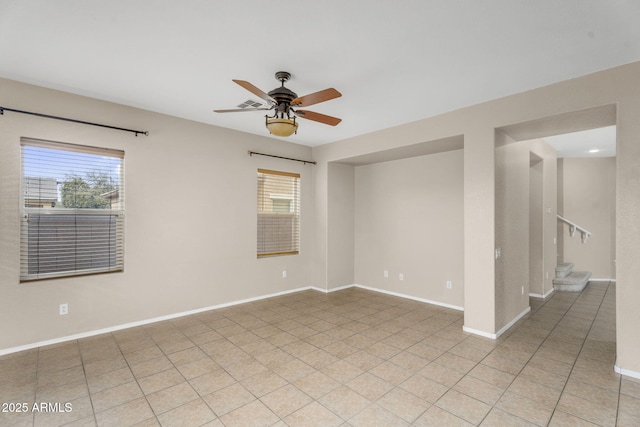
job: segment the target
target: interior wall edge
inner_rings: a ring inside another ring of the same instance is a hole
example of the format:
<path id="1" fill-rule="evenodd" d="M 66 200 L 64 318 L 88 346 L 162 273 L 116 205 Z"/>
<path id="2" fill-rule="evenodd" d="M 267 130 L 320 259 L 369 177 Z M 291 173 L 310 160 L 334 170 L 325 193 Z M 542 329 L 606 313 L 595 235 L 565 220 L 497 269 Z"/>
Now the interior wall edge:
<path id="1" fill-rule="evenodd" d="M 377 292 L 389 295 L 425 303 L 442 307 L 452 309 L 459 311 L 464 311 L 464 307 L 454 305 L 450 304 L 427 299 L 406 294 L 400 293 L 395 292 L 373 287 L 366 286 L 358 284 L 354 284 L 346 287 L 357 287 L 363 289 Z"/>
<path id="2" fill-rule="evenodd" d="M 531 311 L 531 307 L 529 306 L 519 314 L 515 317 L 508 323 L 495 333 L 489 333 L 471 328 L 463 325 L 463 331 L 476 335 L 495 340 L 498 338 L 508 330 L 526 315 Z"/>
<path id="3" fill-rule="evenodd" d="M 553 289 L 552 287 L 549 291 L 544 294 L 529 293 L 529 296 L 532 297 L 536 298 L 545 299 L 552 295 L 555 291 L 554 287 Z"/>
<path id="4" fill-rule="evenodd" d="M 624 369 L 620 367 L 619 366 L 617 362 L 614 365 L 614 371 L 619 374 L 638 379 L 640 379 L 640 372 L 637 372 L 625 369 Z"/>

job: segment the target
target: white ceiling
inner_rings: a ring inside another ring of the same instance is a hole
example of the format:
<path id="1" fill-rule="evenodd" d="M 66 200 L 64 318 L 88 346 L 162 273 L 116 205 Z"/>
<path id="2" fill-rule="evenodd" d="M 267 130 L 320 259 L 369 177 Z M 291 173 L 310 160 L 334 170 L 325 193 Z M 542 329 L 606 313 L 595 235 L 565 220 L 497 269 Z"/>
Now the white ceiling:
<path id="1" fill-rule="evenodd" d="M 586 131 L 577 132 L 542 138 L 548 143 L 557 150 L 557 157 L 562 158 L 569 157 L 573 158 L 592 157 L 616 157 L 616 126 L 609 126 Z"/>
<path id="2" fill-rule="evenodd" d="M 415 0 L 297 0 L 292 2 L 192 0 L 121 0 L 99 1 L 73 0 L 0 0 L 0 76 L 265 136 L 263 112 L 215 114 L 212 109 L 233 108 L 245 100 L 257 98 L 230 80 L 245 79 L 266 92 L 278 86 L 273 74 L 281 69 L 293 73 L 287 87 L 302 95 L 335 86 L 344 96 L 308 109 L 344 119 L 336 128 L 301 119 L 299 132 L 288 140 L 311 146 L 348 138 L 612 67 L 640 60 L 640 2 L 636 0 L 486 0 L 439 1 Z"/>

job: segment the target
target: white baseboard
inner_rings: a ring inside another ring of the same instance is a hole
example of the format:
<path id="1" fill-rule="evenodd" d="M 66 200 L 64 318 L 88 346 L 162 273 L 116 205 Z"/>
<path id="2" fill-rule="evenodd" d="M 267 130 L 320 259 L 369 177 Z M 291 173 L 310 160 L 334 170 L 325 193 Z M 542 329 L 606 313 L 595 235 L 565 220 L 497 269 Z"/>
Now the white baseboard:
<path id="1" fill-rule="evenodd" d="M 528 307 L 515 317 L 507 324 L 496 333 L 490 333 L 463 326 L 463 331 L 488 338 L 494 340 L 498 338 L 512 326 L 523 317 L 531 311 L 531 307 Z"/>
<path id="2" fill-rule="evenodd" d="M 616 373 L 638 379 L 640 379 L 640 372 L 637 372 L 624 369 L 619 367 L 616 362 L 614 366 L 614 370 Z"/>
<path id="3" fill-rule="evenodd" d="M 330 293 L 355 287 L 394 296 L 430 304 L 460 311 L 464 311 L 464 307 L 454 305 L 386 290 L 355 284 L 352 284 L 330 289 L 325 289 L 313 286 L 303 287 L 225 303 L 152 318 L 85 332 L 37 342 L 20 346 L 12 347 L 4 349 L 0 349 L 0 356 L 31 349 L 89 337 L 153 323 L 177 318 L 241 304 L 308 290 L 312 290 L 325 293 Z M 463 330 L 479 335 L 495 339 L 505 330 L 518 320 L 531 309 L 529 308 L 506 326 L 496 334 L 490 334 L 464 327 Z"/>
<path id="4" fill-rule="evenodd" d="M 322 292 L 329 293 L 336 292 L 342 290 L 348 289 L 354 287 L 358 286 L 354 284 L 348 284 L 350 285 L 346 285 L 338 287 L 325 290 Z"/>
<path id="5" fill-rule="evenodd" d="M 529 306 L 507 324 L 497 332 L 497 338 L 499 337 L 523 317 L 531 311 L 531 307 Z"/>
<path id="6" fill-rule="evenodd" d="M 0 356 L 31 349 L 89 337 L 153 323 L 177 318 L 236 305 L 260 300 L 289 294 L 307 290 L 325 291 L 319 288 L 310 286 L 249 298 L 235 301 L 196 309 L 147 319 L 114 326 L 61 337 L 29 344 L 4 349 L 0 349 Z"/>
<path id="7" fill-rule="evenodd" d="M 543 295 L 534 293 L 529 293 L 530 298 L 531 297 L 545 299 L 555 292 L 555 288 L 551 288 L 548 292 Z M 589 282 L 600 282 L 604 283 L 611 282 L 615 283 L 617 279 L 597 278 L 591 278 L 590 277 Z"/>
<path id="8" fill-rule="evenodd" d="M 476 335 L 495 340 L 496 338 L 497 340 L 497 334 L 494 334 L 471 328 L 468 327 L 463 325 L 463 331 L 466 332 Z"/>
<path id="9" fill-rule="evenodd" d="M 0 356 L 31 349 L 98 335 L 117 331 L 125 329 L 177 318 L 241 304 L 289 294 L 307 290 L 312 290 L 325 293 L 330 293 L 354 287 L 358 287 L 369 290 L 441 306 L 458 310 L 463 310 L 463 307 L 456 306 L 411 296 L 363 286 L 355 284 L 351 284 L 335 288 L 329 289 L 325 289 L 313 286 L 303 287 L 294 289 L 225 303 L 152 318 L 85 332 L 37 342 L 20 346 L 12 347 L 4 349 L 0 349 Z"/>
<path id="10" fill-rule="evenodd" d="M 431 300 L 423 298 L 405 294 L 389 291 L 383 289 L 370 287 L 357 284 L 352 284 L 335 289 L 338 290 L 345 289 L 351 287 L 355 287 L 394 296 L 434 305 L 452 309 L 460 311 L 464 311 L 464 307 L 454 305 L 446 303 Z"/>
<path id="11" fill-rule="evenodd" d="M 543 295 L 542 294 L 530 293 L 529 294 L 530 297 L 545 299 L 555 292 L 555 290 L 556 289 L 552 288 L 550 290 Z"/>

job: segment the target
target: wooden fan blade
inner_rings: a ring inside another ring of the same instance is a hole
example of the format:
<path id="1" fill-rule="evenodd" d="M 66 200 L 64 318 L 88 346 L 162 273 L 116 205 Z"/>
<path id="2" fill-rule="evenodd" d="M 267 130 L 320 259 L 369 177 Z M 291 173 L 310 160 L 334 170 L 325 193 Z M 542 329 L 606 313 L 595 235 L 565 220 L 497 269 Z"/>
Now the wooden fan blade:
<path id="1" fill-rule="evenodd" d="M 213 110 L 214 112 L 219 113 L 237 112 L 254 111 L 270 110 L 273 108 L 268 108 L 264 107 L 266 108 L 243 108 L 231 109 Z"/>
<path id="2" fill-rule="evenodd" d="M 296 98 L 290 102 L 292 106 L 300 106 L 305 107 L 337 98 L 343 96 L 340 92 L 333 88 L 329 88 L 324 90 Z"/>
<path id="3" fill-rule="evenodd" d="M 311 111 L 301 110 L 296 110 L 295 114 L 302 118 L 314 121 L 333 126 L 335 126 L 340 123 L 342 119 L 322 114 Z"/>
<path id="4" fill-rule="evenodd" d="M 250 83 L 246 81 L 233 79 L 233 83 L 234 82 L 255 95 L 268 102 L 273 104 L 277 104 L 277 101 L 266 93 Z"/>

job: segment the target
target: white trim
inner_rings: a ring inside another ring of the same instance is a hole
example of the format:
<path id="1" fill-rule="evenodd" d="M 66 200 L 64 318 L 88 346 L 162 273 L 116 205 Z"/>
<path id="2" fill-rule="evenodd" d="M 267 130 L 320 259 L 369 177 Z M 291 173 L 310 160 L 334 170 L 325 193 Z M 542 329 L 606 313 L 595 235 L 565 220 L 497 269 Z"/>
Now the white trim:
<path id="1" fill-rule="evenodd" d="M 638 379 L 640 379 L 640 372 L 637 372 L 624 369 L 619 367 L 616 361 L 616 364 L 614 364 L 614 370 L 616 373 Z"/>
<path id="2" fill-rule="evenodd" d="M 289 294 L 307 290 L 315 290 L 325 292 L 319 288 L 309 286 L 291 290 L 283 291 L 235 301 L 172 314 L 152 318 L 128 323 L 106 328 L 75 334 L 29 344 L 4 349 L 0 349 L 0 356 L 35 348 L 93 336 L 157 322 L 186 316 L 236 305 L 260 300 Z"/>
<path id="3" fill-rule="evenodd" d="M 350 285 L 335 289 L 338 290 L 345 289 L 349 287 L 356 287 L 389 295 L 399 297 L 416 301 L 444 307 L 460 311 L 464 311 L 464 307 L 454 305 L 445 303 L 422 298 L 409 295 L 381 289 L 377 288 L 370 287 L 357 284 Z"/>
<path id="4" fill-rule="evenodd" d="M 325 293 L 330 293 L 342 290 L 348 289 L 354 287 L 358 286 L 354 284 L 349 284 L 351 285 L 346 285 L 335 288 L 329 289 L 324 290 Z"/>
<path id="5" fill-rule="evenodd" d="M 600 278 L 590 278 L 589 281 L 598 282 L 616 282 L 616 279 Z"/>
<path id="6" fill-rule="evenodd" d="M 496 338 L 497 340 L 497 335 L 474 329 L 463 325 L 463 331 L 466 332 L 476 335 L 495 340 Z"/>
<path id="7" fill-rule="evenodd" d="M 531 311 L 531 307 L 529 306 L 524 310 L 496 333 L 497 337 L 499 337 L 517 322 L 523 317 Z"/>
<path id="8" fill-rule="evenodd" d="M 375 288 L 368 287 L 356 284 L 352 284 L 330 289 L 325 289 L 313 286 L 303 287 L 264 295 L 230 302 L 186 311 L 128 323 L 106 328 L 61 337 L 29 344 L 4 349 L 0 349 L 0 356 L 40 347 L 93 336 L 117 331 L 129 328 L 177 318 L 241 304 L 308 290 L 312 290 L 324 293 L 329 293 L 355 287 L 421 302 L 453 309 L 463 311 L 463 307 L 453 305 L 425 299 Z"/>
<path id="9" fill-rule="evenodd" d="M 463 326 L 463 331 L 495 340 L 498 338 L 518 321 L 532 310 L 530 306 L 525 309 L 525 310 L 515 317 L 507 324 L 496 333 L 494 334 L 486 332 Z"/>
<path id="10" fill-rule="evenodd" d="M 531 297 L 545 299 L 551 295 L 555 290 L 554 288 L 551 288 L 548 292 L 543 295 L 534 293 L 529 293 L 530 298 Z"/>

